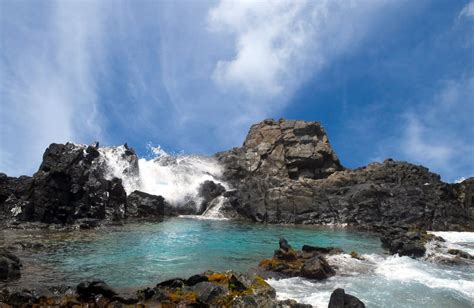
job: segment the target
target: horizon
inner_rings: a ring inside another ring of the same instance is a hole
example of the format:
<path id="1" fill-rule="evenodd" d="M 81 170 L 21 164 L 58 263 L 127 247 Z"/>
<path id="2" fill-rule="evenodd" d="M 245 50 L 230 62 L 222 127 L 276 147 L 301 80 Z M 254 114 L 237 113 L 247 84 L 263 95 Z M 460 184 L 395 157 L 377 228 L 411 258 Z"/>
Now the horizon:
<path id="1" fill-rule="evenodd" d="M 321 122 L 332 146 L 344 167 L 354 168 L 391 158 L 425 166 L 448 183 L 474 176 L 474 1 L 362 1 L 277 2 L 185 1 L 177 2 L 87 1 L 67 2 L 47 1 L 42 3 L 5 1 L 0 3 L 0 102 L 0 171 L 12 176 L 30 175 L 38 169 L 43 152 L 49 144 L 70 142 L 88 144 L 98 140 L 103 147 L 129 143 L 141 157 L 147 156 L 147 145 L 159 146 L 167 152 L 210 155 L 242 144 L 251 125 L 270 117 Z"/>

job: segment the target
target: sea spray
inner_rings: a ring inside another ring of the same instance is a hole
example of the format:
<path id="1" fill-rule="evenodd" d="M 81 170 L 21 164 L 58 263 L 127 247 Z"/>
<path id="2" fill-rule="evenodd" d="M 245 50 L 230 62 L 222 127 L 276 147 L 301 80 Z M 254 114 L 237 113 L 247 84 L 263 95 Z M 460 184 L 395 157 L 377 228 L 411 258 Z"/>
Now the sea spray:
<path id="1" fill-rule="evenodd" d="M 199 188 L 202 183 L 207 180 L 222 184 L 227 190 L 231 187 L 221 179 L 223 169 L 214 158 L 205 156 L 180 154 L 176 155 L 172 155 L 166 152 L 160 147 L 149 147 L 152 158 L 138 158 L 138 173 L 128 172 L 130 166 L 130 162 L 126 160 L 124 155 L 127 150 L 126 146 L 119 146 L 117 147 L 104 147 L 99 149 L 103 160 L 106 166 L 106 174 L 108 178 L 116 177 L 121 178 L 127 194 L 129 194 L 135 190 L 139 190 L 150 194 L 163 196 L 167 202 L 178 207 L 192 202 L 197 205 L 202 201 L 198 193 Z"/>

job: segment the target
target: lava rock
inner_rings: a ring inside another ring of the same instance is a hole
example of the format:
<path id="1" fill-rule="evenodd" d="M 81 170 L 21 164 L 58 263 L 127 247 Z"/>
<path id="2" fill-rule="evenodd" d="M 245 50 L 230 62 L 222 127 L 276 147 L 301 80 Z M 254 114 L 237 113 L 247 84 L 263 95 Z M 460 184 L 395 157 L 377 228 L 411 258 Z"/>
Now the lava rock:
<path id="1" fill-rule="evenodd" d="M 43 156 L 43 160 L 38 171 L 31 177 L 11 178 L 0 176 L 0 208 L 4 218 L 9 219 L 15 219 L 20 221 L 67 224 L 84 218 L 103 219 L 109 219 L 114 220 L 123 218 L 126 202 L 126 194 L 120 179 L 114 178 L 110 180 L 107 174 L 107 167 L 101 158 L 100 153 L 94 145 L 89 147 L 69 143 L 63 144 L 56 144 L 52 143 L 46 150 Z M 5 200 L 5 194 L 9 194 Z"/>
<path id="2" fill-rule="evenodd" d="M 101 295 L 105 297 L 110 299 L 117 295 L 117 292 L 114 290 L 103 281 L 99 280 L 92 281 L 88 281 L 82 282 L 77 285 L 76 289 L 77 293 L 81 298 L 88 299 L 93 298 L 98 295 Z"/>
<path id="3" fill-rule="evenodd" d="M 391 159 L 352 170 L 344 169 L 330 145 L 324 130 L 318 122 L 281 120 L 267 120 L 252 126 L 242 147 L 215 154 L 216 158 L 224 167 L 223 179 L 230 183 L 237 191 L 235 209 L 242 216 L 258 222 L 306 224 L 347 224 L 370 230 L 377 225 L 393 226 L 402 225 L 413 225 L 424 230 L 474 230 L 474 201 L 474 178 L 466 180 L 459 184 L 447 184 L 442 182 L 439 175 L 432 173 L 425 167 Z"/>
<path id="4" fill-rule="evenodd" d="M 328 308 L 365 308 L 365 304 L 356 297 L 345 293 L 344 289 L 339 288 L 335 290 L 332 292 L 328 306 Z"/>
<path id="5" fill-rule="evenodd" d="M 278 278 L 289 277 L 304 277 L 309 279 L 322 280 L 330 277 L 336 274 L 335 270 L 330 266 L 325 258 L 325 254 L 322 251 L 334 252 L 335 254 L 336 249 L 332 247 L 327 249 L 318 249 L 308 250 L 307 248 L 312 246 L 305 245 L 307 251 L 294 251 L 285 239 L 280 239 L 280 248 L 276 250 L 272 259 L 266 259 L 260 262 L 259 269 L 263 270 L 263 274 L 268 277 L 274 277 Z"/>
<path id="6" fill-rule="evenodd" d="M 4 282 L 8 282 L 12 281 L 17 280 L 21 277 L 21 268 L 22 264 L 19 258 L 10 252 L 4 249 L 0 249 L 0 281 Z"/>
<path id="7" fill-rule="evenodd" d="M 198 196 L 203 199 L 202 200 L 200 207 L 197 211 L 197 214 L 201 214 L 207 209 L 210 202 L 214 199 L 221 195 L 226 191 L 223 185 L 209 180 L 205 180 L 200 186 L 198 190 Z"/>
<path id="8" fill-rule="evenodd" d="M 165 213 L 165 201 L 163 197 L 150 194 L 136 190 L 127 197 L 127 204 L 126 213 L 128 217 L 138 218 L 163 217 Z"/>
<path id="9" fill-rule="evenodd" d="M 317 256 L 305 261 L 301 269 L 301 276 L 309 279 L 322 280 L 330 277 L 336 274 L 334 270 L 322 256 Z"/>

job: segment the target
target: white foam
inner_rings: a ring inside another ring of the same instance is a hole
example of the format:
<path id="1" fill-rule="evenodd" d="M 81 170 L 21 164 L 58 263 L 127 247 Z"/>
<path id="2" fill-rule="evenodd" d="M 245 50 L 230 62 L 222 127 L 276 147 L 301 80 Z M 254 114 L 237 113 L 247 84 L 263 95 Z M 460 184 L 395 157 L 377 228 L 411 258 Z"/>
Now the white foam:
<path id="1" fill-rule="evenodd" d="M 209 206 L 202 215 L 204 217 L 214 219 L 227 219 L 223 213 L 221 211 L 222 206 L 223 206 L 227 199 L 223 196 L 219 196 L 214 200 L 213 200 Z"/>
<path id="2" fill-rule="evenodd" d="M 461 279 L 455 275 L 451 275 L 450 271 L 445 269 L 439 269 L 428 263 L 427 263 L 407 257 L 391 256 L 378 264 L 374 272 L 390 280 L 398 280 L 406 283 L 413 282 L 420 283 L 428 287 L 438 289 L 448 289 L 454 291 L 474 300 L 474 276 L 473 280 Z"/>
<path id="3" fill-rule="evenodd" d="M 439 236 L 446 240 L 452 243 L 474 243 L 474 232 L 464 232 L 444 231 L 430 231 L 427 233 L 433 234 L 437 236 Z"/>

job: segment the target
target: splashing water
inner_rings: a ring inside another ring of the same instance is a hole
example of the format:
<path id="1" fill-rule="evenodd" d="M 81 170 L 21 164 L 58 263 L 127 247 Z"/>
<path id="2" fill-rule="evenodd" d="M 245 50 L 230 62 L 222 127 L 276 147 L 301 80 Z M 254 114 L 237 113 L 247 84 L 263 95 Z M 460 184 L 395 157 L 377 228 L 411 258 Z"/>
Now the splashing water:
<path id="1" fill-rule="evenodd" d="M 139 190 L 150 194 L 163 196 L 170 203 L 177 206 L 185 204 L 190 201 L 194 201 L 198 205 L 201 201 L 198 192 L 200 186 L 204 181 L 209 180 L 222 184 L 227 190 L 230 188 L 228 184 L 221 180 L 223 169 L 214 158 L 196 155 L 183 155 L 185 154 L 173 155 L 169 154 L 160 147 L 153 147 L 149 146 L 150 151 L 153 155 L 152 159 L 138 158 L 138 173 L 131 173 L 126 171 L 130 169 L 130 161 L 125 158 L 126 147 L 122 146 L 110 148 L 100 148 L 101 156 L 107 167 L 107 178 L 117 177 L 122 179 L 125 190 L 129 194 L 135 190 Z"/>
<path id="2" fill-rule="evenodd" d="M 215 203 L 211 204 L 205 211 L 202 215 L 202 216 L 215 219 L 221 219 L 225 220 L 227 219 L 224 214 L 220 211 L 223 206 L 226 199 L 224 196 L 219 196 L 218 198 L 217 196 Z"/>

